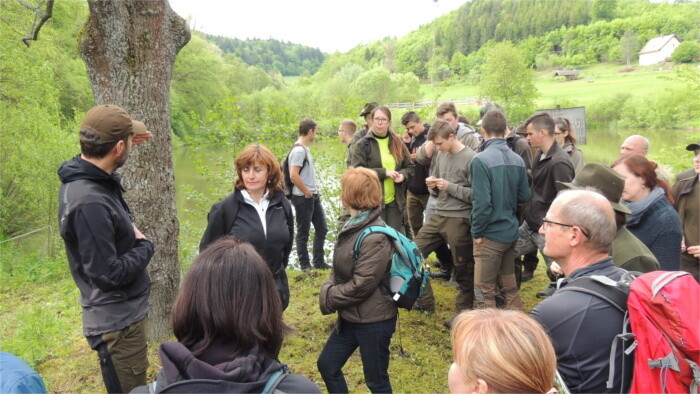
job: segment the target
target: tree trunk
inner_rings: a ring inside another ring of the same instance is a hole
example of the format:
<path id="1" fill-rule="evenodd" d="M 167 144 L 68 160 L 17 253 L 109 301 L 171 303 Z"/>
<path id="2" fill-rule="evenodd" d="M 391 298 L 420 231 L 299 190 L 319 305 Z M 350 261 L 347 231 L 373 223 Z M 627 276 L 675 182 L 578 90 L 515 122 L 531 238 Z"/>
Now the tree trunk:
<path id="1" fill-rule="evenodd" d="M 150 341 L 162 341 L 171 335 L 170 317 L 171 305 L 179 284 L 178 237 L 179 230 L 175 204 L 171 127 L 169 115 L 169 93 L 172 70 L 177 53 L 190 40 L 190 33 L 185 21 L 172 10 L 167 0 L 88 0 L 90 13 L 80 43 L 81 55 L 86 64 L 96 104 L 115 104 L 121 106 L 135 119 L 143 121 L 153 134 L 152 140 L 133 148 L 123 172 L 126 194 L 136 225 L 155 245 L 155 254 L 149 265 L 151 280 L 150 308 L 148 326 L 148 336 Z"/>

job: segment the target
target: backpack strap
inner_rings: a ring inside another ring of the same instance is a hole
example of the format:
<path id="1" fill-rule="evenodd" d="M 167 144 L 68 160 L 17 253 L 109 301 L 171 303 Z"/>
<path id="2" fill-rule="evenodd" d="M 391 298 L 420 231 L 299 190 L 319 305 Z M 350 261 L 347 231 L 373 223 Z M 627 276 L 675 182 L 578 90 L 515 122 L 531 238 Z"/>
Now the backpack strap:
<path id="1" fill-rule="evenodd" d="M 230 232 L 236 219 L 239 208 L 239 202 L 235 195 L 235 192 L 228 195 L 224 201 L 223 207 L 224 213 L 224 221 L 225 225 L 226 233 Z"/>
<path id="2" fill-rule="evenodd" d="M 264 388 L 262 389 L 261 394 L 266 394 L 274 392 L 284 378 L 289 375 L 289 371 L 287 365 L 282 363 L 282 367 L 277 371 L 270 375 Z"/>
<path id="3" fill-rule="evenodd" d="M 589 277 L 583 277 L 575 279 L 557 291 L 576 291 L 592 295 L 601 299 L 612 305 L 624 315 L 623 322 L 622 332 L 616 335 L 612 342 L 609 359 L 609 374 L 605 386 L 609 389 L 613 387 L 616 374 L 615 367 L 615 363 L 616 349 L 620 343 L 634 338 L 634 334 L 628 330 L 629 326 L 629 320 L 627 304 L 627 300 L 629 292 L 629 285 L 635 276 L 625 273 L 619 283 L 605 276 L 594 275 Z M 636 346 L 636 342 L 623 352 L 628 356 Z M 624 363 L 625 359 L 623 354 L 622 363 L 623 374 L 625 370 Z M 625 377 L 623 375 L 623 386 Z"/>
<path id="4" fill-rule="evenodd" d="M 351 256 L 355 262 L 359 259 L 360 248 L 362 243 L 367 236 L 373 233 L 381 233 L 386 235 L 390 240 L 394 248 L 401 256 L 404 262 L 410 266 L 413 272 L 413 268 L 407 258 L 403 250 L 398 243 L 398 236 L 396 230 L 387 226 L 369 226 L 364 229 L 357 238 L 353 247 L 352 256 Z M 380 286 L 384 286 L 384 288 L 392 295 L 391 287 L 386 283 L 381 283 Z M 389 259 L 389 270 L 391 270 L 393 259 Z"/>
<path id="5" fill-rule="evenodd" d="M 387 226 L 369 226 L 363 230 L 356 240 L 353 249 L 353 259 L 359 258 L 360 247 L 367 235 L 374 233 L 382 233 L 389 237 L 392 244 L 396 252 L 401 256 L 402 260 L 412 268 L 409 262 L 409 260 L 400 244 L 400 239 L 395 229 Z"/>
<path id="6" fill-rule="evenodd" d="M 288 158 L 294 148 L 300 146 L 303 148 L 305 156 L 299 171 L 301 174 L 301 171 L 305 166 L 308 162 L 308 156 L 306 152 L 306 150 L 302 145 L 297 142 L 295 142 L 292 147 L 287 157 Z"/>
<path id="7" fill-rule="evenodd" d="M 597 297 L 609 303 L 622 313 L 627 312 L 627 301 L 628 293 L 618 287 L 616 282 L 604 276 L 600 276 L 594 275 L 594 276 L 578 278 L 570 282 L 564 287 L 557 290 L 560 291 L 576 291 L 589 294 Z"/>

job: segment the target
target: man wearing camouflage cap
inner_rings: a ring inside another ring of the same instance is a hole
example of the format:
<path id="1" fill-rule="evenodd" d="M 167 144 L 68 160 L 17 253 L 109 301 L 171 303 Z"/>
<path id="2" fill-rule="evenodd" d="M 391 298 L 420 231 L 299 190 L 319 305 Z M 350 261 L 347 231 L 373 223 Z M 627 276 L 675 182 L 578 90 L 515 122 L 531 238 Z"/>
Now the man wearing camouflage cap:
<path id="1" fill-rule="evenodd" d="M 61 165 L 57 173 L 62 183 L 59 195 L 59 225 L 72 275 L 80 291 L 84 334 L 91 348 L 98 353 L 104 382 L 108 392 L 129 392 L 137 386 L 146 384 L 146 371 L 148 366 L 145 321 L 148 310 L 148 299 L 150 282 L 146 269 L 154 251 L 154 246 L 132 222 L 130 210 L 123 198 L 120 177 L 115 171 L 126 163 L 131 147 L 149 139 L 151 134 L 142 122 L 132 120 L 128 113 L 116 105 L 100 105 L 89 110 L 83 119 L 80 129 L 81 154 Z"/>
<path id="2" fill-rule="evenodd" d="M 352 146 L 366 135 L 368 131 L 372 126 L 372 118 L 371 114 L 374 109 L 380 105 L 376 102 L 369 102 L 364 104 L 360 112 L 359 116 L 363 118 L 366 122 L 363 127 L 356 131 L 353 136 L 351 141 L 350 146 Z"/>

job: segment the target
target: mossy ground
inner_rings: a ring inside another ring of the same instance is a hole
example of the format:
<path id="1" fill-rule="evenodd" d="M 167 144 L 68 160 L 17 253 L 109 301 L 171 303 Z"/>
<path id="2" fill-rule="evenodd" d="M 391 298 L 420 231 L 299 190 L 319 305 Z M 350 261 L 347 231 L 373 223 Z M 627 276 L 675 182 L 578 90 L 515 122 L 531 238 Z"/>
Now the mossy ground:
<path id="1" fill-rule="evenodd" d="M 60 256 L 54 259 L 23 253 L 5 246 L 0 257 L 2 268 L 0 275 L 0 319 L 3 323 L 0 338 L 1 349 L 15 354 L 25 360 L 41 374 L 50 392 L 104 392 L 96 354 L 88 346 L 82 333 L 78 292 L 70 276 L 65 258 Z M 391 347 L 390 373 L 394 392 L 448 392 L 446 374 L 451 361 L 449 330 L 443 326 L 443 321 L 453 313 L 456 288 L 447 286 L 445 281 L 433 281 L 433 287 L 437 302 L 436 312 L 432 314 L 401 310 L 398 330 L 394 335 Z M 287 338 L 280 357 L 294 372 L 303 374 L 325 389 L 316 367 L 316 360 L 335 322 L 336 315 L 322 316 L 318 308 L 318 288 L 327 278 L 330 271 L 312 271 L 308 273 L 290 269 L 291 304 L 285 313 L 285 320 L 295 331 Z M 356 352 L 348 361 L 344 370 L 351 392 L 366 392 L 359 354 Z M 538 271 L 535 279 L 523 285 L 523 299 L 528 311 L 537 303 L 534 293 L 546 285 L 546 275 Z M 153 380 L 161 364 L 157 354 L 158 344 L 150 344 L 149 349 L 149 379 Z"/>

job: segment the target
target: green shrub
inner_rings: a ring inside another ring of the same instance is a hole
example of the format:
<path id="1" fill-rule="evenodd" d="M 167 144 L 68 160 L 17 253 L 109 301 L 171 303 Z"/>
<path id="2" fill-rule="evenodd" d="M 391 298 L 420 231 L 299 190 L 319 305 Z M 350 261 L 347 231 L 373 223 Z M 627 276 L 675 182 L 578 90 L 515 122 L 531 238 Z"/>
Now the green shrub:
<path id="1" fill-rule="evenodd" d="M 677 63 L 689 63 L 691 62 L 700 55 L 700 46 L 697 42 L 693 41 L 684 41 L 676 48 L 672 55 L 672 60 Z"/>

